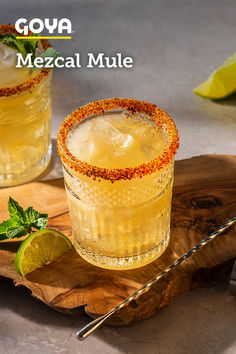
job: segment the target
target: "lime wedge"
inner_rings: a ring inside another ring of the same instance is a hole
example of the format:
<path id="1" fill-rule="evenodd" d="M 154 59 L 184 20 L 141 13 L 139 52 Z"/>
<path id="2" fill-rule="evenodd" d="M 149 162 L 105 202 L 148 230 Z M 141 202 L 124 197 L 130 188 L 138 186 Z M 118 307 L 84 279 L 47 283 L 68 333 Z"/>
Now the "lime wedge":
<path id="1" fill-rule="evenodd" d="M 194 93 L 203 97 L 213 99 L 218 99 L 223 98 L 233 93 L 236 89 L 236 52 L 231 57 L 224 62 L 216 71 L 211 74 L 209 78 L 198 86 L 193 90 Z"/>
<path id="2" fill-rule="evenodd" d="M 15 266 L 19 274 L 23 276 L 30 272 L 34 271 L 35 269 L 40 268 L 50 263 L 67 251 L 72 248 L 71 242 L 66 236 L 59 232 L 51 229 L 44 229 L 33 233 L 30 235 L 23 241 L 16 254 L 15 261 Z"/>

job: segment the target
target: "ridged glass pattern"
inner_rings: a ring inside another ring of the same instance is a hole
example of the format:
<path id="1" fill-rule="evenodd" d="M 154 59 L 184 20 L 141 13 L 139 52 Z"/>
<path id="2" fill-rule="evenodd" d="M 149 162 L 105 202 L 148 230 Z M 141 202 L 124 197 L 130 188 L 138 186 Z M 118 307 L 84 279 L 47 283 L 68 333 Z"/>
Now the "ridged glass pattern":
<path id="1" fill-rule="evenodd" d="M 74 177 L 68 169 L 64 167 L 64 175 L 70 214 L 72 224 L 74 244 L 79 254 L 89 262 L 104 268 L 115 269 L 129 269 L 139 267 L 152 261 L 162 254 L 168 244 L 173 180 L 173 162 L 164 169 L 143 177 L 130 180 L 117 181 L 113 183 L 105 180 L 97 181 L 85 176 Z"/>
<path id="2" fill-rule="evenodd" d="M 50 137 L 51 123 L 51 94 L 50 85 L 51 75 L 50 75 L 40 83 L 36 88 L 31 91 L 17 96 L 5 97 L 0 97 L 0 186 L 6 186 L 18 184 L 26 182 L 38 176 L 47 166 L 50 160 L 51 152 L 51 141 Z"/>

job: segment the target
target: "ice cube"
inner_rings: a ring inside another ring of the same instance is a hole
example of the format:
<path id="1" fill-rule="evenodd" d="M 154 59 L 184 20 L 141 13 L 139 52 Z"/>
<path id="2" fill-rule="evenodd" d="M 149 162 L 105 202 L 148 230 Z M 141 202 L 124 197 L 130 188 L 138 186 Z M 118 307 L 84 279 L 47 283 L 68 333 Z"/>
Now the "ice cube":
<path id="1" fill-rule="evenodd" d="M 73 155 L 83 161 L 90 162 L 93 157 L 95 153 L 95 146 L 94 142 L 92 138 L 91 126 L 92 125 L 88 124 L 86 125 L 82 125 L 79 129 L 75 129 L 72 134 L 68 136 L 67 146 L 69 150 L 72 154 Z"/>
<path id="2" fill-rule="evenodd" d="M 122 149 L 123 150 L 124 150 L 133 143 L 133 138 L 130 134 L 126 133 L 124 133 L 113 125 L 111 119 L 112 118 L 107 118 L 111 120 L 109 121 L 105 119 L 100 119 L 95 122 L 94 127 L 96 134 L 100 135 L 104 138 L 107 139 L 106 144 L 110 144 L 112 148 L 114 153 L 117 154 L 123 153 Z"/>
<path id="3" fill-rule="evenodd" d="M 85 161 L 89 162 L 93 159 L 96 154 L 96 148 L 94 142 L 94 141 L 87 139 L 82 139 L 84 140 L 80 141 L 76 149 L 75 156 L 76 154 L 78 158 Z"/>
<path id="4" fill-rule="evenodd" d="M 0 65 L 3 67 L 11 67 L 9 66 L 15 67 L 16 63 L 16 50 L 13 49 L 7 46 L 0 42 Z"/>
<path id="5" fill-rule="evenodd" d="M 35 75 L 37 74 L 37 70 L 32 70 L 32 71 L 25 66 L 24 66 L 20 68 L 16 68 L 16 55 L 17 51 L 7 46 L 2 43 L 0 43 L 0 86 L 1 88 L 6 87 L 10 87 L 24 82 L 30 79 L 31 75 Z"/>

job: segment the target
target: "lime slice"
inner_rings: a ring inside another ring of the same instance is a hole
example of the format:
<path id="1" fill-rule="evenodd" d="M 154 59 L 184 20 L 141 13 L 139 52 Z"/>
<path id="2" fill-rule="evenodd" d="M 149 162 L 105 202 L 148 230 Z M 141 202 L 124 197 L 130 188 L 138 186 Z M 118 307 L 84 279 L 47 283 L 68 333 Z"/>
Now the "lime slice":
<path id="1" fill-rule="evenodd" d="M 30 235 L 23 241 L 16 254 L 15 261 L 15 266 L 19 274 L 23 276 L 30 272 L 34 271 L 35 269 L 40 268 L 50 263 L 67 251 L 72 248 L 71 242 L 66 236 L 59 232 L 51 229 L 44 229 L 33 233 Z"/>
<path id="2" fill-rule="evenodd" d="M 228 59 L 214 72 L 211 75 L 206 81 L 202 83 L 193 90 L 194 93 L 201 96 L 206 98 L 217 99 L 223 98 L 233 93 L 236 89 L 236 53 L 235 53 Z"/>

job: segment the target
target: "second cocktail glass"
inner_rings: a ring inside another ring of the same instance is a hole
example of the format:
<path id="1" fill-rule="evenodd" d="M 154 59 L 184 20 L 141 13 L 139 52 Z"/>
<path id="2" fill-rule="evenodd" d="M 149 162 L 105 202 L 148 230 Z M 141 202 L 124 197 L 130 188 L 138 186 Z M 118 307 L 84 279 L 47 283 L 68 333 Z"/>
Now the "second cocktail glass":
<path id="1" fill-rule="evenodd" d="M 40 175 L 45 170 L 49 164 L 51 156 L 51 85 L 52 69 L 47 69 L 38 70 L 25 67 L 20 68 L 16 68 L 16 51 L 0 42 L 0 187 L 10 186 L 25 183 Z M 0 25 L 0 34 L 17 34 L 14 26 L 10 25 Z M 39 40 L 39 50 L 44 50 L 50 46 L 48 40 Z"/>
<path id="2" fill-rule="evenodd" d="M 80 108 L 67 117 L 61 126 L 58 135 L 58 150 L 63 163 L 65 185 L 68 199 L 69 209 L 72 225 L 74 246 L 80 255 L 89 262 L 101 267 L 111 269 L 130 269 L 140 267 L 153 261 L 163 253 L 169 243 L 170 227 L 171 201 L 173 181 L 173 159 L 178 147 L 178 134 L 174 123 L 168 114 L 151 103 L 129 99 L 121 99 L 116 98 L 94 102 Z"/>

